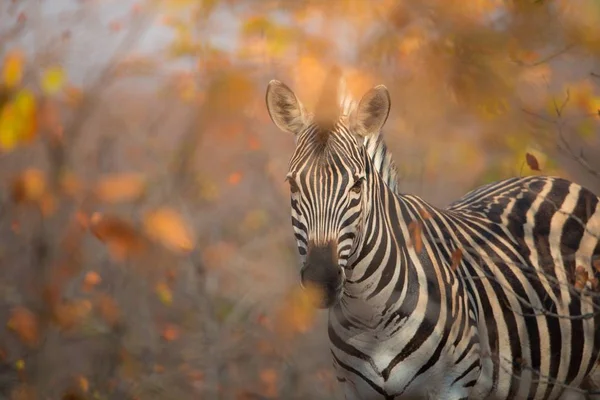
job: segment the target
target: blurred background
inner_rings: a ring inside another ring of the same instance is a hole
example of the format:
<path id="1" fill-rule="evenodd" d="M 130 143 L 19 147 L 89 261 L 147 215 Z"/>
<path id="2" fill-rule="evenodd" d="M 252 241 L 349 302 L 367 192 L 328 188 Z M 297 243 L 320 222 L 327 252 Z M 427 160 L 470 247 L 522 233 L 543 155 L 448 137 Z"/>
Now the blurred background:
<path id="1" fill-rule="evenodd" d="M 420 195 L 437 206 L 443 206 L 480 184 L 517 175 L 544 174 L 571 178 L 599 194 L 600 184 L 600 3 L 594 0 L 329 0 L 1 0 L 0 13 L 0 399 L 337 399 L 338 395 L 327 344 L 326 312 L 315 312 L 300 292 L 295 244 L 290 224 L 288 188 L 283 179 L 295 145 L 292 137 L 275 129 L 266 112 L 264 96 L 268 81 L 276 78 L 290 85 L 310 111 L 328 69 L 340 65 L 357 100 L 373 85 L 386 84 L 392 95 L 392 113 L 383 133 L 399 168 L 401 191 Z"/>

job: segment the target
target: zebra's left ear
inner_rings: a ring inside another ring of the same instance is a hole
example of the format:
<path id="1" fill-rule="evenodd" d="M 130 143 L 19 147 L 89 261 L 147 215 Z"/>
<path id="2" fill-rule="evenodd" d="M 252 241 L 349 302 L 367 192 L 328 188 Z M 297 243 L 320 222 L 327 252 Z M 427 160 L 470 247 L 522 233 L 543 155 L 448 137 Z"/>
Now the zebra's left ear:
<path id="1" fill-rule="evenodd" d="M 296 135 L 300 133 L 308 123 L 308 116 L 303 106 L 294 93 L 288 86 L 277 80 L 271 80 L 268 85 L 266 95 L 266 99 L 267 109 L 272 120 L 277 127 L 284 131 L 290 132 Z"/>
<path id="2" fill-rule="evenodd" d="M 383 85 L 379 85 L 368 91 L 363 97 L 352 115 L 350 122 L 352 131 L 360 136 L 365 137 L 378 134 L 387 120 L 390 111 L 391 101 L 387 88 Z"/>

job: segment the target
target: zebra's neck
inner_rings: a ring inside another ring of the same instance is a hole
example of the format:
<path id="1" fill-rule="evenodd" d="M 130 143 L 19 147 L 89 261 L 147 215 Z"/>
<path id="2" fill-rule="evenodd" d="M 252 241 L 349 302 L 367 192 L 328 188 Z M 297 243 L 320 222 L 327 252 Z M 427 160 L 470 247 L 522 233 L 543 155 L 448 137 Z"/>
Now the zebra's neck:
<path id="1" fill-rule="evenodd" d="M 371 161 L 374 169 L 379 173 L 380 177 L 390 189 L 393 193 L 398 193 L 398 177 L 396 165 L 393 159 L 390 151 L 389 151 L 381 133 L 377 135 L 365 137 L 363 144 Z"/>
<path id="2" fill-rule="evenodd" d="M 344 296 L 337 311 L 350 325 L 381 330 L 381 325 L 390 319 L 403 318 L 413 313 L 415 309 L 410 307 L 411 301 L 407 301 L 412 296 L 419 297 L 410 290 L 420 287 L 427 278 L 426 266 L 421 263 L 415 263 L 414 247 L 411 238 L 411 221 L 421 221 L 424 215 L 422 210 L 426 211 L 434 209 L 423 200 L 414 196 L 396 194 L 395 179 L 389 184 L 392 175 L 385 177 L 381 176 L 374 162 L 369 162 L 369 190 L 370 206 L 365 211 L 364 232 L 352 261 L 344 291 Z M 409 305 L 406 309 L 395 309 L 398 304 Z M 383 171 L 391 171 L 388 167 Z M 385 287 L 386 282 L 392 284 Z M 404 301 L 396 301 L 402 297 Z"/>

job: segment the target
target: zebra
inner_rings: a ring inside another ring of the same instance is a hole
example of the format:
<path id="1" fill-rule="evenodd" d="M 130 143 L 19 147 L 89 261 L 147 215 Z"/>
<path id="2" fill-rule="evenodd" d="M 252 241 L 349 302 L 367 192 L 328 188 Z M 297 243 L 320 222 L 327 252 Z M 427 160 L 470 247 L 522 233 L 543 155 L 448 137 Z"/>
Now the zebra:
<path id="1" fill-rule="evenodd" d="M 598 197 L 578 184 L 557 177 L 533 176 L 508 179 L 477 188 L 444 209 L 433 206 L 417 196 L 395 192 L 380 175 L 364 145 L 366 138 L 378 135 L 388 118 L 391 102 L 387 87 L 380 85 L 369 89 L 349 116 L 339 112 L 326 87 L 313 115 L 307 112 L 292 90 L 279 80 L 270 81 L 266 93 L 266 106 L 272 121 L 281 130 L 295 135 L 296 146 L 286 178 L 290 186 L 292 225 L 301 264 L 300 281 L 304 287 L 317 287 L 321 295 L 315 306 L 328 310 L 328 335 L 334 368 L 346 399 L 586 399 L 585 385 L 597 366 L 600 346 L 598 279 L 600 218 Z"/>

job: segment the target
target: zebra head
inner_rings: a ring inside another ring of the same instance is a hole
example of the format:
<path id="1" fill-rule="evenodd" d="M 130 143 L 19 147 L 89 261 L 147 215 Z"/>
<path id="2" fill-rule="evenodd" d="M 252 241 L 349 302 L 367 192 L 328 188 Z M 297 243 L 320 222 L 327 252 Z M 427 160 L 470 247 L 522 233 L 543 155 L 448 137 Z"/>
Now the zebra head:
<path id="1" fill-rule="evenodd" d="M 373 183 L 371 163 L 363 144 L 365 137 L 379 133 L 386 121 L 390 110 L 390 98 L 387 89 L 382 85 L 373 88 L 364 95 L 358 105 L 350 115 L 341 115 L 335 86 L 326 84 L 313 116 L 307 112 L 292 90 L 281 82 L 274 80 L 268 84 L 266 96 L 267 109 L 274 124 L 282 130 L 294 134 L 296 139 L 296 149 L 291 159 L 287 179 L 290 185 L 292 222 L 302 266 L 300 275 L 303 287 L 310 285 L 321 293 L 320 308 L 328 308 L 336 304 L 342 297 L 347 269 L 351 267 L 352 257 L 360 247 L 370 200 L 369 192 Z"/>

